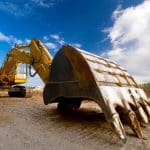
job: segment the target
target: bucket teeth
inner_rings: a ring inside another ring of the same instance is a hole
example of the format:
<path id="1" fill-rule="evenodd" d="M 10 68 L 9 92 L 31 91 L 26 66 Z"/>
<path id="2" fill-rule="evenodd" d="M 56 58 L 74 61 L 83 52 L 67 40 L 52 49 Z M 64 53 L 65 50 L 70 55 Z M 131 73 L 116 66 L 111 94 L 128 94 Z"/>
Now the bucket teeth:
<path id="1" fill-rule="evenodd" d="M 145 109 L 147 114 L 150 120 L 150 107 L 147 105 L 145 105 Z"/>
<path id="2" fill-rule="evenodd" d="M 148 118 L 145 112 L 142 107 L 139 103 L 140 102 L 137 102 L 136 98 L 135 98 L 130 90 L 129 91 L 130 95 L 134 103 L 137 108 L 137 110 L 143 122 L 147 124 L 149 122 L 148 119 Z M 140 99 L 142 103 L 145 103 L 141 98 Z"/>
<path id="3" fill-rule="evenodd" d="M 141 106 L 138 108 L 138 113 L 139 113 L 141 118 L 144 123 L 148 124 L 149 120 L 148 122 L 148 118 L 145 112 Z"/>
<path id="4" fill-rule="evenodd" d="M 128 114 L 130 121 L 130 123 L 129 124 L 132 129 L 139 138 L 144 138 L 140 125 L 139 121 L 138 121 L 136 116 L 134 112 L 132 111 L 131 110 Z"/>
<path id="5" fill-rule="evenodd" d="M 142 102 L 142 105 L 148 117 L 148 120 L 150 120 L 150 106 L 142 99 L 141 98 Z"/>
<path id="6" fill-rule="evenodd" d="M 112 117 L 112 125 L 114 128 L 116 132 L 120 139 L 124 142 L 126 142 L 126 136 L 123 126 L 121 122 L 118 114 L 114 114 Z"/>

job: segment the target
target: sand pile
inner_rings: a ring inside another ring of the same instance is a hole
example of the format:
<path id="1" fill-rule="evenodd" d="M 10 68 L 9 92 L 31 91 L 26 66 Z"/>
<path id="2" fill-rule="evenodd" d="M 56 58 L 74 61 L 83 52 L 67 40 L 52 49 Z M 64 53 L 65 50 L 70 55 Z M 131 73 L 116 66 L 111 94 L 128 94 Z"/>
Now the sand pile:
<path id="1" fill-rule="evenodd" d="M 43 94 L 43 87 L 38 87 L 40 86 L 33 88 L 33 91 L 32 96 L 42 96 Z"/>

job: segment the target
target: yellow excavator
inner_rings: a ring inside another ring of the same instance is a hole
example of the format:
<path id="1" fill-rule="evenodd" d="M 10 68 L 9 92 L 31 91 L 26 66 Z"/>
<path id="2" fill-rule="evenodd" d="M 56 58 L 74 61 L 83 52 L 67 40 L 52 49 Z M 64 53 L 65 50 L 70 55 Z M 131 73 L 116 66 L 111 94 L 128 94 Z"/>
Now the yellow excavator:
<path id="1" fill-rule="evenodd" d="M 9 96 L 14 96 L 25 97 L 25 94 L 26 90 L 24 86 L 22 84 L 26 83 L 28 81 L 27 66 L 26 64 L 22 64 L 15 60 L 14 58 L 8 56 L 10 55 L 8 54 L 3 64 L 0 69 L 0 87 L 1 91 L 3 89 L 8 89 L 8 92 Z M 15 92 L 10 92 L 13 91 Z"/>
<path id="2" fill-rule="evenodd" d="M 126 134 L 119 116 L 125 115 L 128 124 L 134 132 L 139 138 L 144 138 L 140 125 L 142 122 L 147 124 L 149 122 L 150 114 L 150 101 L 144 92 L 132 76 L 126 70 L 116 63 L 105 59 L 98 56 L 68 45 L 64 45 L 56 54 L 53 59 L 51 55 L 47 49 L 41 41 L 37 39 L 32 39 L 29 45 L 18 45 L 11 49 L 8 55 L 8 58 L 15 62 L 11 64 L 12 69 L 16 63 L 24 63 L 29 65 L 29 73 L 32 77 L 37 73 L 45 84 L 43 95 L 44 102 L 46 105 L 52 103 L 58 103 L 58 108 L 61 110 L 75 110 L 79 108 L 82 101 L 86 100 L 90 100 L 96 102 L 99 106 L 104 114 L 107 121 L 113 126 L 115 131 L 121 140 L 126 141 Z M 35 74 L 31 74 L 31 66 L 35 69 Z M 14 91 L 10 90 L 10 94 L 11 96 Z"/>
<path id="3" fill-rule="evenodd" d="M 37 71 L 43 81 L 45 84 L 48 80 L 49 72 L 49 67 L 52 61 L 52 57 L 45 46 L 39 40 L 33 39 L 30 43 L 29 45 L 17 45 L 8 52 L 7 57 L 2 66 L 0 69 L 0 87 L 3 88 L 7 88 L 8 90 L 8 95 L 11 97 L 27 97 L 31 96 L 32 90 L 31 88 L 23 86 L 22 84 L 26 83 L 28 80 L 28 70 L 27 65 L 29 65 L 29 74 L 32 78 L 33 77 L 36 75 Z M 32 67 L 36 70 L 36 71 L 33 75 L 31 70 L 32 70 L 31 66 Z"/>

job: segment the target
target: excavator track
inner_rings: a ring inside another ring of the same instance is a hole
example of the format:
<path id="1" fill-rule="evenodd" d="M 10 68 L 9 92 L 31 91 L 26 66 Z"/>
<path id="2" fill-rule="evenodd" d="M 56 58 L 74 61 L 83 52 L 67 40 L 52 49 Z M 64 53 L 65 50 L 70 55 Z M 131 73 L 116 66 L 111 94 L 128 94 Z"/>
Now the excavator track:
<path id="1" fill-rule="evenodd" d="M 32 96 L 33 89 L 29 87 L 22 86 L 18 85 L 14 85 L 16 86 L 13 86 L 8 89 L 8 93 L 9 97 L 20 97 L 24 98 L 27 97 L 25 98 L 30 97 Z"/>
<path id="2" fill-rule="evenodd" d="M 126 136 L 124 128 L 122 123 L 119 117 L 123 114 L 128 121 L 127 122 L 136 135 L 136 136 L 140 138 L 144 138 L 140 125 L 142 121 L 144 123 L 149 123 L 150 113 L 150 108 L 149 106 L 150 102 L 143 90 L 139 86 L 133 77 L 126 70 L 116 63 L 102 58 L 98 56 L 76 48 L 66 45 L 65 44 L 55 56 L 52 63 L 50 72 L 49 81 L 46 85 L 43 92 L 44 103 L 47 104 L 56 102 L 61 103 L 65 101 L 66 104 L 72 102 L 72 99 L 79 99 L 80 101 L 87 100 L 91 100 L 96 102 L 102 110 L 104 114 L 106 119 L 112 126 L 121 140 L 126 141 Z"/>

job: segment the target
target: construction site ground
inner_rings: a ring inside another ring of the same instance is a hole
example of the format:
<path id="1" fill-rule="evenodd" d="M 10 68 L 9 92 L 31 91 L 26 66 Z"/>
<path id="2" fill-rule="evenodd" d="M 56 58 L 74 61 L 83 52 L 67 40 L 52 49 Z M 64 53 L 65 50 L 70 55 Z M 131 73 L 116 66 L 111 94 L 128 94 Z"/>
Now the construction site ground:
<path id="1" fill-rule="evenodd" d="M 44 105 L 42 97 L 42 92 L 36 89 L 32 98 L 9 98 L 6 91 L 1 91 L 0 94 L 0 149 L 3 150 L 112 150 L 110 149 L 119 150 L 150 150 L 150 125 L 145 126 L 147 127 L 142 127 L 146 139 L 138 139 L 129 127 L 125 125 L 125 130 L 127 134 L 127 141 L 128 142 L 124 143 L 118 139 L 116 135 L 113 131 L 111 127 L 105 120 L 104 116 L 100 113 L 100 109 L 94 102 L 90 102 L 86 101 L 82 104 L 80 109 L 74 112 L 67 114 L 61 114 L 57 108 L 57 104 Z"/>

